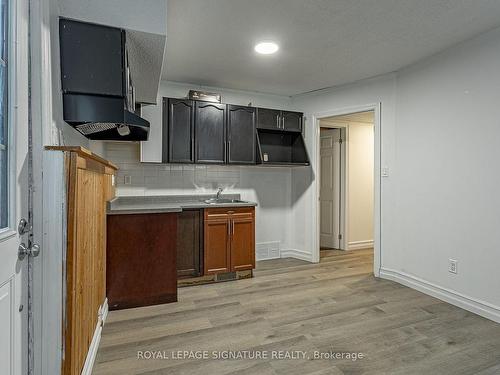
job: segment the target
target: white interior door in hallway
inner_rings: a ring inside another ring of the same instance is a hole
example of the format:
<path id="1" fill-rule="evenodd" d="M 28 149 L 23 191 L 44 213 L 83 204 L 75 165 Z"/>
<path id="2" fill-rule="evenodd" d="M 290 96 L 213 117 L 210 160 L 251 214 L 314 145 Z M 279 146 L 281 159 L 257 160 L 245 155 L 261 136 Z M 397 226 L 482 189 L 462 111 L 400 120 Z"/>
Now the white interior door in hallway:
<path id="1" fill-rule="evenodd" d="M 340 129 L 331 129 L 321 128 L 320 133 L 320 247 L 340 249 L 340 228 L 341 176 L 341 133 Z"/>
<path id="2" fill-rule="evenodd" d="M 29 247 L 28 237 L 29 225 L 19 232 L 18 225 L 22 217 L 28 219 L 29 160 L 28 133 L 28 31 L 28 0 L 0 0 L 2 11 L 2 26 L 0 30 L 0 40 L 5 41 L 4 47 L 0 49 L 0 104 L 0 275 L 0 375 L 19 375 L 28 373 L 28 302 L 27 257 L 20 259 L 18 255 L 19 246 L 23 242 Z"/>

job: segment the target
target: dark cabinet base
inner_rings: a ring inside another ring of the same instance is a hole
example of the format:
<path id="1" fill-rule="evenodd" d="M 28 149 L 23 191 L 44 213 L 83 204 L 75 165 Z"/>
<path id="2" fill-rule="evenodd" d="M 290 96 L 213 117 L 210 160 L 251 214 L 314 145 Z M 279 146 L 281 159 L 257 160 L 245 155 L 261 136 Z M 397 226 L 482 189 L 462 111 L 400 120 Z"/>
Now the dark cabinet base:
<path id="1" fill-rule="evenodd" d="M 151 214 L 107 215 L 107 233 L 106 286 L 109 309 L 114 310 L 174 302 L 177 302 L 177 272 L 176 267 L 177 213 L 159 213 Z"/>
<path id="2" fill-rule="evenodd" d="M 201 276 L 203 267 L 202 251 L 203 247 L 202 242 L 203 237 L 202 233 L 203 229 L 203 218 L 200 210 L 184 210 L 178 214 L 177 237 L 177 274 L 178 278 L 194 277 Z"/>

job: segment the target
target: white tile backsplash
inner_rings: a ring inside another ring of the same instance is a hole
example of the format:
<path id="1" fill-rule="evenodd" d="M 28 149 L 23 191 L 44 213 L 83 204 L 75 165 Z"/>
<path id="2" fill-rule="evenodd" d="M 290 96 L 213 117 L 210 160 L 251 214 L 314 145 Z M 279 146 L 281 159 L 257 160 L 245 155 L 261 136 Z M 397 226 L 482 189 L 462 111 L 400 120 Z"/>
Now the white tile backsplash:
<path id="1" fill-rule="evenodd" d="M 105 143 L 106 158 L 116 163 L 120 169 L 117 174 L 117 195 L 131 195 L 136 192 L 141 195 L 175 194 L 191 194 L 195 192 L 215 192 L 217 187 L 221 186 L 228 190 L 237 189 L 240 185 L 242 167 L 234 166 L 224 166 L 181 164 L 148 164 L 139 162 L 139 145 L 135 143 Z M 124 181 L 125 176 L 131 176 L 131 185 L 125 185 Z"/>

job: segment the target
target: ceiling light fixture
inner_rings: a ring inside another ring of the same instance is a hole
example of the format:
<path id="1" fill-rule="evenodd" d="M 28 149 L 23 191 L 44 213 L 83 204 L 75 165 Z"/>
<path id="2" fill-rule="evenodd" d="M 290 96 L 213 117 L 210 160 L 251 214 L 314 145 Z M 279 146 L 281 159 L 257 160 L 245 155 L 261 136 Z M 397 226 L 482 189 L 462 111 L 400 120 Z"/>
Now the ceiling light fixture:
<path id="1" fill-rule="evenodd" d="M 279 46 L 274 42 L 270 41 L 264 41 L 257 44 L 256 44 L 254 48 L 257 53 L 266 55 L 275 53 L 279 50 Z"/>

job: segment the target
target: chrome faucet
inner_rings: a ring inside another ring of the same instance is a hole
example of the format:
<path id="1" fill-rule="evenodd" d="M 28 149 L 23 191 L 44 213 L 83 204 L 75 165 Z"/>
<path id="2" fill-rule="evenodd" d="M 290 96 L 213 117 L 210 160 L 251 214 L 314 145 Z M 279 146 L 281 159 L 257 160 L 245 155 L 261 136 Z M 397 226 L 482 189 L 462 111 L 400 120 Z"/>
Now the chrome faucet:
<path id="1" fill-rule="evenodd" d="M 219 187 L 216 194 L 216 199 L 219 200 L 222 193 L 224 189 L 223 187 Z"/>

